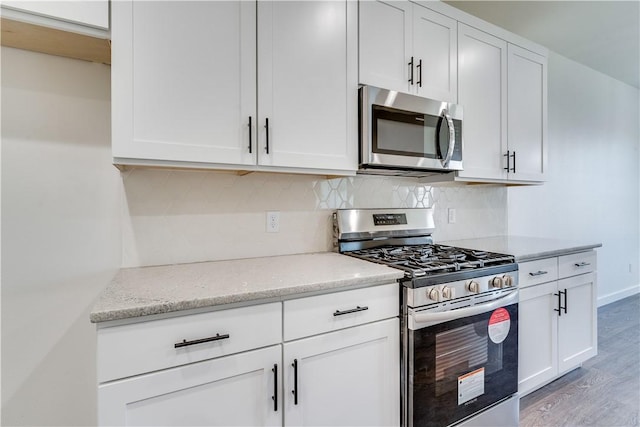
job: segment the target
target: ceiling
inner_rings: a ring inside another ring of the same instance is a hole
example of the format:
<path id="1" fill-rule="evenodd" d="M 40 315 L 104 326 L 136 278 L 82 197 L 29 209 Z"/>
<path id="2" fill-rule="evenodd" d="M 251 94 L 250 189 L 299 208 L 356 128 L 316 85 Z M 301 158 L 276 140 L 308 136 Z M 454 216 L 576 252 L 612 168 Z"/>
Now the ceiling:
<path id="1" fill-rule="evenodd" d="M 502 1 L 472 1 L 444 0 L 448 4 L 544 46 L 551 50 L 635 87 L 640 89 L 640 0 L 616 1 L 611 0 L 589 1 L 526 1 L 522 0 Z"/>

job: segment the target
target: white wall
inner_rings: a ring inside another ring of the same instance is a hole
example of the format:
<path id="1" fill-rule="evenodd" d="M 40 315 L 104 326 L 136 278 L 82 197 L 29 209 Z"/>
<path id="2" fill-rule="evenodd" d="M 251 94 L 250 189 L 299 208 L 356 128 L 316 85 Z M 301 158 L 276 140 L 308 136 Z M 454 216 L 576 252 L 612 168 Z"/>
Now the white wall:
<path id="1" fill-rule="evenodd" d="M 508 210 L 509 230 L 510 234 L 570 239 L 588 242 L 601 242 L 604 246 L 598 250 L 598 300 L 601 305 L 640 291 L 639 280 L 639 160 L 640 134 L 639 91 L 634 88 L 557 54 L 550 53 L 548 71 L 548 103 L 549 169 L 548 182 L 541 187 L 516 187 L 508 189 Z"/>
<path id="2" fill-rule="evenodd" d="M 111 165 L 110 142 L 110 67 L 3 47 L 1 53 L 2 77 L 1 92 L 2 112 L 2 290 L 2 425 L 93 425 L 96 419 L 96 373 L 95 326 L 89 322 L 89 313 L 97 295 L 112 278 L 121 261 L 120 203 L 121 185 L 118 171 Z"/>

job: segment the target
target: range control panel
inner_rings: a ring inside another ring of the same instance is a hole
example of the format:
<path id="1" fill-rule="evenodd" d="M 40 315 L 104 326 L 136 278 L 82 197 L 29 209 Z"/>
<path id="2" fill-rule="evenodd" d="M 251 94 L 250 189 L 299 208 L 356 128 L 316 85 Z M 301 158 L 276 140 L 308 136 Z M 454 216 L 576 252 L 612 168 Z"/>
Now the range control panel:
<path id="1" fill-rule="evenodd" d="M 373 214 L 373 221 L 375 226 L 390 225 L 407 225 L 407 219 L 406 214 Z"/>
<path id="2" fill-rule="evenodd" d="M 407 306 L 414 308 L 434 304 L 439 304 L 445 302 L 468 297 L 502 289 L 515 288 L 518 284 L 517 271 L 515 272 L 484 276 L 442 284 L 411 289 L 407 289 Z"/>

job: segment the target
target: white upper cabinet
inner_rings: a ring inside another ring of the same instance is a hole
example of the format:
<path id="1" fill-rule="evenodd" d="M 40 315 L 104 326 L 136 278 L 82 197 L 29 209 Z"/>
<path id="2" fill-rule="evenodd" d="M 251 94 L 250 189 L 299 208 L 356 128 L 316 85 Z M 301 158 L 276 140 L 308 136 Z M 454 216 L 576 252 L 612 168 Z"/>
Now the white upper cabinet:
<path id="1" fill-rule="evenodd" d="M 230 2 L 118 1 L 113 3 L 112 58 L 112 144 L 114 157 L 119 158 L 211 163 L 256 164 L 256 146 L 249 127 L 250 117 L 256 121 L 255 2 Z M 249 142 L 253 139 L 253 149 L 249 150 Z"/>
<path id="2" fill-rule="evenodd" d="M 506 161 L 507 141 L 507 43 L 503 40 L 463 24 L 458 23 L 459 101 L 463 108 L 463 164 L 464 170 L 459 172 L 459 177 L 492 179 L 497 180 L 506 179 L 506 171 L 503 165 Z"/>
<path id="3" fill-rule="evenodd" d="M 258 164 L 268 166 L 352 170 L 357 169 L 357 3 L 350 1 L 259 1 L 258 6 L 258 142 Z"/>
<path id="4" fill-rule="evenodd" d="M 455 103 L 457 99 L 457 59 L 456 52 L 457 36 L 455 20 L 409 1 L 376 1 L 360 1 L 359 22 L 359 47 L 360 83 Z"/>
<path id="5" fill-rule="evenodd" d="M 509 179 L 528 181 L 542 181 L 546 172 L 547 156 L 547 139 L 546 135 L 547 125 L 547 58 L 509 43 L 508 48 L 508 121 Z"/>
<path id="6" fill-rule="evenodd" d="M 113 4 L 113 63 L 112 67 L 113 153 L 115 163 L 248 170 L 279 170 L 297 172 L 314 172 L 353 173 L 357 167 L 357 68 L 355 53 L 357 46 L 357 5 L 345 2 L 188 2 L 170 1 L 162 2 L 120 1 Z"/>
<path id="7" fill-rule="evenodd" d="M 416 65 L 417 70 L 416 83 L 418 95 L 442 101 L 457 103 L 457 24 L 455 20 L 415 4 L 413 10 L 413 42 L 414 62 L 418 61 Z"/>

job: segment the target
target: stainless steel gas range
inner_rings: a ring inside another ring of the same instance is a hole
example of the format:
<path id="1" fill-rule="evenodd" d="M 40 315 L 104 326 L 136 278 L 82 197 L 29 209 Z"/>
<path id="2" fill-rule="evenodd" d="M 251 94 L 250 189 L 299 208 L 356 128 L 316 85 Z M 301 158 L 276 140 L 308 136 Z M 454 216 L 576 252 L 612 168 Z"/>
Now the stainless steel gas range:
<path id="1" fill-rule="evenodd" d="M 431 236 L 435 228 L 432 209 L 344 209 L 334 213 L 334 234 L 336 246 L 341 253 L 401 269 L 406 273 L 401 281 L 401 361 L 403 426 L 411 427 L 478 426 L 517 426 L 519 405 L 517 394 L 518 356 L 518 299 L 517 266 L 513 256 L 434 244 Z"/>

